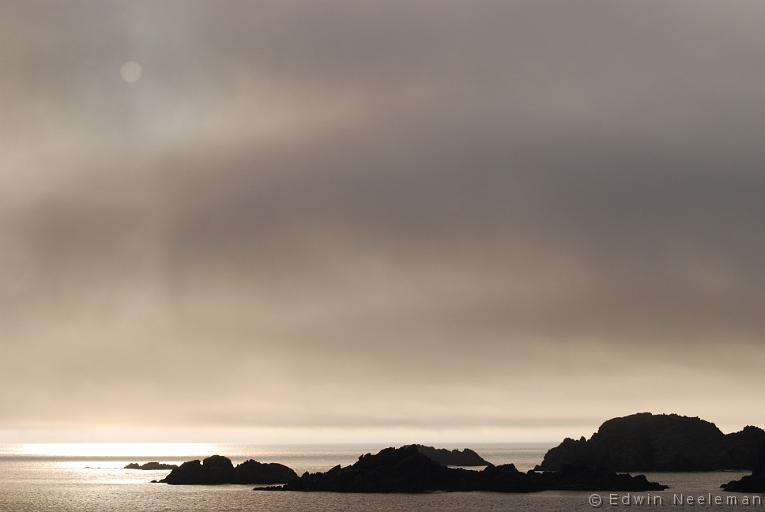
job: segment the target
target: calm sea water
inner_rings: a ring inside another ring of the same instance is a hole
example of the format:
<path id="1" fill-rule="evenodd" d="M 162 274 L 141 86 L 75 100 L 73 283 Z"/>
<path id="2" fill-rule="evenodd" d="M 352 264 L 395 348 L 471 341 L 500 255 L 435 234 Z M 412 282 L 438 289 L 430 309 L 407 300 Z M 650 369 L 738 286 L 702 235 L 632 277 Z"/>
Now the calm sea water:
<path id="1" fill-rule="evenodd" d="M 129 462 L 145 462 L 151 460 L 176 463 L 217 453 L 231 457 L 235 464 L 251 457 L 264 462 L 282 462 L 299 472 L 326 470 L 337 464 L 352 464 L 361 453 L 377 451 L 384 446 L 352 446 L 348 445 L 268 447 L 243 445 L 183 445 L 168 451 L 166 445 L 153 452 L 151 446 L 121 450 L 117 447 L 107 455 L 108 450 L 83 447 L 36 447 L 28 445 L 0 446 L 0 511 L 19 512 L 102 512 L 282 511 L 297 512 L 346 511 L 372 512 L 395 511 L 469 512 L 518 510 L 543 511 L 594 510 L 589 503 L 590 493 L 570 492 L 547 492 L 531 494 L 467 493 L 436 493 L 421 495 L 345 495 L 329 493 L 254 492 L 251 486 L 232 485 L 209 487 L 150 484 L 150 480 L 163 477 L 168 471 L 139 471 L 121 469 Z M 650 507 L 638 505 L 611 507 L 607 493 L 600 493 L 604 500 L 603 509 L 657 509 L 678 510 L 719 509 L 765 510 L 762 505 L 746 506 L 683 506 L 673 505 L 674 494 L 726 496 L 718 490 L 720 484 L 742 476 L 732 473 L 676 473 L 649 475 L 651 479 L 670 485 L 670 491 L 650 494 L 662 498 L 663 505 L 656 502 Z M 527 470 L 540 462 L 548 446 L 523 444 L 492 446 L 472 445 L 486 459 L 496 464 L 513 462 L 520 470 Z M 645 492 L 632 498 L 648 497 Z"/>

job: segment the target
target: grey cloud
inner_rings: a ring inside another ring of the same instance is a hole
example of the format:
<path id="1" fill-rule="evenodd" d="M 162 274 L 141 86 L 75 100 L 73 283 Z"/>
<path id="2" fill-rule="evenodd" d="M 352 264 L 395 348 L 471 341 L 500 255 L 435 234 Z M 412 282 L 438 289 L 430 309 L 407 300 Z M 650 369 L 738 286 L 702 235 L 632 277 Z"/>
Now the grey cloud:
<path id="1" fill-rule="evenodd" d="M 97 2 L 4 4 L 0 15 L 3 109 L 0 186 L 0 269 L 5 380 L 23 383 L 25 402 L 7 389 L 0 395 L 0 428 L 59 419 L 84 422 L 96 405 L 106 421 L 123 424 L 167 410 L 169 425 L 192 419 L 214 426 L 371 428 L 376 426 L 524 429 L 531 425 L 580 425 L 612 414 L 663 408 L 705 414 L 726 424 L 757 421 L 718 403 L 730 392 L 749 400 L 753 394 L 729 379 L 744 370 L 746 384 L 758 384 L 762 334 L 765 178 L 762 172 L 762 104 L 759 23 L 764 13 L 759 3 L 707 3 L 520 2 L 318 3 Z M 680 373 L 689 384 L 669 398 L 619 400 L 637 386 L 657 397 Z M 142 62 L 145 77 L 134 85 L 120 82 L 118 68 L 128 58 Z M 577 410 L 559 390 L 563 382 L 582 397 Z M 119 411 L 109 404 L 116 394 L 126 406 Z M 21 371 L 35 357 L 37 371 Z"/>

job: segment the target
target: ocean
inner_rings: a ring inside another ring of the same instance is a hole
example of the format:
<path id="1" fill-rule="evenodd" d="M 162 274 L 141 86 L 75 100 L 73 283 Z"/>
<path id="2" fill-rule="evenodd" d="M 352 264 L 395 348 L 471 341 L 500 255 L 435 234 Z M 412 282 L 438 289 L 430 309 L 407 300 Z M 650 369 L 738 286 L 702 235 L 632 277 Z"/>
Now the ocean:
<path id="1" fill-rule="evenodd" d="M 301 473 L 305 471 L 324 471 L 338 464 L 352 464 L 362 453 L 375 452 L 385 446 L 354 445 L 270 446 L 210 444 L 180 445 L 0 445 L 0 512 L 121 512 L 268 511 L 301 512 L 344 511 L 352 512 L 415 511 L 441 512 L 556 511 L 607 509 L 660 509 L 677 510 L 722 509 L 765 510 L 761 503 L 745 503 L 751 496 L 735 495 L 739 503 L 733 506 L 719 488 L 720 484 L 740 477 L 743 473 L 734 472 L 649 474 L 649 479 L 670 485 L 670 490 L 658 493 L 617 494 L 615 506 L 609 493 L 598 493 L 598 499 L 585 492 L 547 492 L 527 494 L 471 493 L 392 494 L 388 495 L 274 492 L 254 491 L 250 485 L 198 486 L 173 486 L 149 483 L 166 475 L 168 471 L 144 471 L 122 469 L 129 462 L 157 461 L 172 463 L 218 454 L 229 456 L 235 464 L 250 458 L 265 462 L 281 462 Z M 482 445 L 473 443 L 459 446 L 439 445 L 445 447 L 471 447 L 494 464 L 514 463 L 520 470 L 528 470 L 540 462 L 549 445 L 537 444 Z M 697 498 L 714 499 L 721 496 L 722 504 L 700 505 Z M 677 504 L 679 494 L 685 505 Z M 695 503 L 687 504 L 689 496 Z"/>

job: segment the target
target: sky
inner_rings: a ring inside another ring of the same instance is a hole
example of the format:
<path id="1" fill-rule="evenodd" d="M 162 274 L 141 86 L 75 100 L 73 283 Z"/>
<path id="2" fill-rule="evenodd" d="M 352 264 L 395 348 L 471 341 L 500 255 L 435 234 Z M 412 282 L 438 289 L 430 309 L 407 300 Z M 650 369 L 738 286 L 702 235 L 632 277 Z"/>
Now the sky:
<path id="1" fill-rule="evenodd" d="M 325 1 L 16 1 L 0 3 L 0 442 L 120 441 L 343 442 L 553 441 L 590 434 L 607 418 L 643 411 L 676 412 L 712 420 L 726 432 L 765 422 L 762 406 L 765 323 L 765 87 L 765 3 L 697 0 Z"/>

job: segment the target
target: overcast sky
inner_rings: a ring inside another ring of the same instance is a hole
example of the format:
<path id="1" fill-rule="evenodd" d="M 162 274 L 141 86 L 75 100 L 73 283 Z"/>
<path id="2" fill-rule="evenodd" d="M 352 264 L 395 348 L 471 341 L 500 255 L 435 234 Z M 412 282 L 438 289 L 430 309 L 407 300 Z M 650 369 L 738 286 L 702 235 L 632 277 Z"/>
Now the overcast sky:
<path id="1" fill-rule="evenodd" d="M 750 423 L 765 426 L 761 404 L 765 362 L 765 4 L 759 1 L 651 1 L 578 0 L 478 1 L 47 1 L 15 0 L 0 6 L 0 441 L 110 440 L 295 442 L 318 441 L 545 441 L 591 433 L 606 418 L 640 411 L 677 412 L 705 417 L 728 432 Z M 127 83 L 119 71 L 128 60 L 141 65 L 141 79 Z"/>

